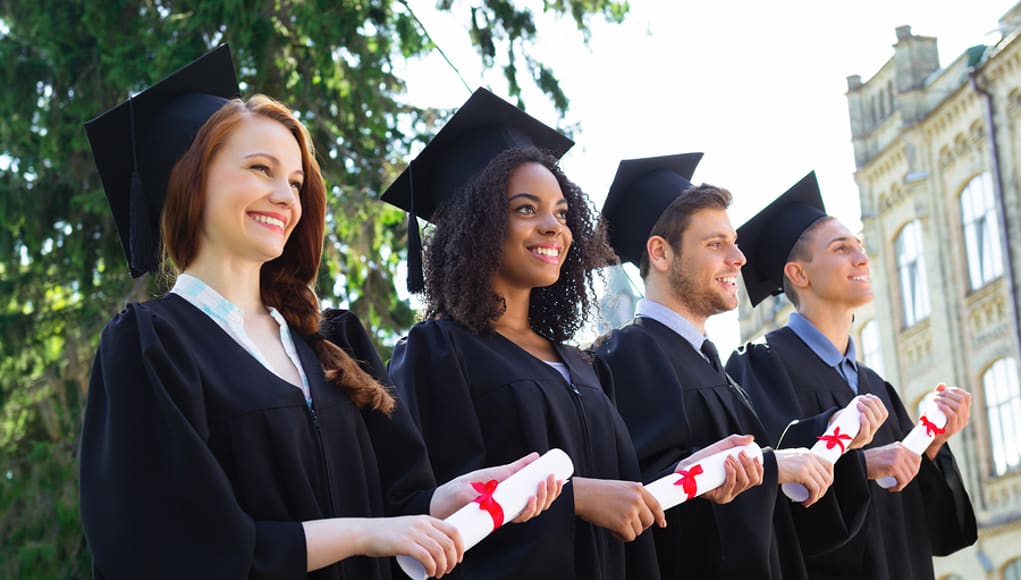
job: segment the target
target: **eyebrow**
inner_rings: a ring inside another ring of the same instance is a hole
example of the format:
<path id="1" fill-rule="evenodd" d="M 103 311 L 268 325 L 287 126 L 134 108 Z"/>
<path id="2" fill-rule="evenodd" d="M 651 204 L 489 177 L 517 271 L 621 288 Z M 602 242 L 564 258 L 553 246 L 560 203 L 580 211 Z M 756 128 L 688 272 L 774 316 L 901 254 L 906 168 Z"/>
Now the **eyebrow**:
<path id="1" fill-rule="evenodd" d="M 839 242 L 852 240 L 860 244 L 864 242 L 861 239 L 855 236 L 839 236 L 830 240 L 827 244 L 827 247 L 835 243 Z"/>
<path id="2" fill-rule="evenodd" d="M 715 239 L 730 239 L 732 236 L 736 241 L 736 234 L 730 234 L 726 232 L 713 232 L 702 237 L 700 241 L 707 241 Z"/>
<path id="3" fill-rule="evenodd" d="M 510 197 L 508 201 L 513 201 L 518 198 L 523 197 L 535 202 L 539 204 L 542 200 L 537 196 L 533 194 L 522 192 L 514 195 Z M 568 205 L 568 200 L 562 197 L 562 198 L 555 203 L 558 205 Z"/>
<path id="4" fill-rule="evenodd" d="M 262 157 L 270 159 L 272 162 L 278 166 L 282 165 L 279 159 L 275 156 L 269 153 L 261 152 L 249 153 L 242 158 L 247 159 L 258 157 Z M 304 172 L 302 169 L 298 169 L 294 171 L 293 170 L 292 174 L 296 173 L 304 177 Z"/>

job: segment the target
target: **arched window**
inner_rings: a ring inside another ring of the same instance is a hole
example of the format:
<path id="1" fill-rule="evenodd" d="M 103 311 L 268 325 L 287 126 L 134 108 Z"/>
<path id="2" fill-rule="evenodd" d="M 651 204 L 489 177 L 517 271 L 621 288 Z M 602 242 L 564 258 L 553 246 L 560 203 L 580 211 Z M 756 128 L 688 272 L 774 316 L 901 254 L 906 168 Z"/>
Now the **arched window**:
<path id="1" fill-rule="evenodd" d="M 1002 275 L 1003 271 L 1003 263 L 992 179 L 991 174 L 987 172 L 973 178 L 962 192 L 960 201 L 970 285 L 971 290 L 978 289 Z"/>
<path id="2" fill-rule="evenodd" d="M 990 441 L 992 451 L 994 474 L 1000 475 L 1021 467 L 1021 386 L 1019 382 L 1017 361 L 1013 358 L 1003 358 L 995 362 L 984 374 L 982 380 L 986 404 Z"/>
<path id="3" fill-rule="evenodd" d="M 921 225 L 918 220 L 914 220 L 903 227 L 895 242 L 895 250 L 897 257 L 901 291 L 904 328 L 909 327 L 930 315 L 929 296 L 925 271 L 923 251 Z"/>
<path id="4" fill-rule="evenodd" d="M 1021 558 L 1010 561 L 1004 568 L 1003 573 L 1004 580 L 1021 580 Z"/>
<path id="5" fill-rule="evenodd" d="M 862 326 L 861 335 L 861 353 L 863 362 L 881 376 L 885 376 L 883 369 L 882 358 L 882 353 L 880 343 L 879 326 L 877 320 L 871 320 Z"/>

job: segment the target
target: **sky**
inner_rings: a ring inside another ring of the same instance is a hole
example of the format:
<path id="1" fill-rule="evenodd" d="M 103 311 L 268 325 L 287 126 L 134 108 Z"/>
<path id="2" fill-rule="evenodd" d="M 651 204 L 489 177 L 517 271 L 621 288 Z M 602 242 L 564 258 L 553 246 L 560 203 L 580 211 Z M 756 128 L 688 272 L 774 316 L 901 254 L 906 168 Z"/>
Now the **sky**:
<path id="1" fill-rule="evenodd" d="M 691 181 L 727 187 L 736 197 L 730 213 L 735 228 L 810 171 L 816 171 L 828 210 L 855 230 L 861 226 L 846 97 L 848 75 L 859 75 L 867 82 L 893 55 L 897 26 L 910 25 L 914 34 L 937 37 L 941 66 L 951 64 L 967 47 L 998 41 L 998 19 L 1016 3 L 1009 0 L 977 0 L 967 3 L 938 0 L 860 0 L 854 3 L 799 0 L 706 2 L 631 0 L 631 12 L 623 24 L 612 24 L 593 17 L 588 45 L 570 20 L 540 14 L 533 53 L 553 69 L 571 103 L 562 120 L 545 97 L 524 82 L 526 111 L 548 124 L 573 127 L 576 146 L 561 160 L 565 173 L 600 207 L 621 159 L 700 151 L 706 153 Z M 506 84 L 499 70 L 483 72 L 459 17 L 434 10 L 431 0 L 410 2 L 420 20 L 472 89 L 482 85 L 507 98 Z M 435 54 L 399 73 L 407 80 L 407 100 L 419 106 L 457 108 L 470 94 L 449 64 Z M 724 353 L 739 344 L 736 311 L 711 318 L 706 330 Z M 467 10 L 471 2 L 457 0 L 453 9 Z M 541 1 L 522 0 L 541 13 Z"/>

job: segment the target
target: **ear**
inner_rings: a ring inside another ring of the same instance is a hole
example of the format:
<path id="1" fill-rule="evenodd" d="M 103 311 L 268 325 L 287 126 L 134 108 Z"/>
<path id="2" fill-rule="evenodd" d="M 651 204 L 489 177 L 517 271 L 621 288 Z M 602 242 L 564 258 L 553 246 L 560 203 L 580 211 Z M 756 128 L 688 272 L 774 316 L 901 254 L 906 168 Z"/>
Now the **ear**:
<path id="1" fill-rule="evenodd" d="M 793 261 L 786 263 L 784 267 L 784 274 L 791 285 L 798 289 L 802 289 L 809 286 L 809 281 L 803 267 L 799 262 Z"/>
<path id="2" fill-rule="evenodd" d="M 671 246 L 666 239 L 658 235 L 653 235 L 648 238 L 646 244 L 646 250 L 648 254 L 650 267 L 655 270 L 661 273 L 665 273 L 669 271 L 670 265 L 673 259 Z"/>

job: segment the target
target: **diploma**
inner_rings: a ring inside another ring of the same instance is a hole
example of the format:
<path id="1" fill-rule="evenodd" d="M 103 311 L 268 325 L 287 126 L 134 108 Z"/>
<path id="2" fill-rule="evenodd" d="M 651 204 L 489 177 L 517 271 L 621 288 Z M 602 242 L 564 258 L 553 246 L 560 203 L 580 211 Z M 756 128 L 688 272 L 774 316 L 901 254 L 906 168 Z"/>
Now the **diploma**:
<path id="1" fill-rule="evenodd" d="M 944 414 L 933 401 L 929 399 L 923 407 L 923 413 L 920 417 L 918 423 L 901 442 L 904 446 L 918 455 L 922 455 L 933 441 L 937 435 L 944 433 L 947 419 Z M 884 488 L 889 488 L 895 486 L 897 482 L 895 477 L 887 476 L 877 480 L 877 484 Z"/>
<path id="2" fill-rule="evenodd" d="M 465 552 L 477 544 L 505 522 L 512 520 L 524 510 L 530 498 L 535 495 L 539 484 L 551 474 L 558 480 L 566 481 L 573 473 L 574 466 L 569 456 L 561 449 L 552 449 L 503 481 L 473 482 L 472 486 L 480 494 L 474 500 L 444 520 L 457 528 L 461 535 Z M 413 580 L 424 580 L 427 576 L 421 563 L 409 556 L 401 555 L 396 558 L 402 570 Z"/>
<path id="3" fill-rule="evenodd" d="M 810 451 L 817 456 L 833 464 L 847 451 L 847 447 L 861 429 L 861 417 L 857 407 L 857 398 L 851 401 L 844 409 L 840 410 L 823 435 L 819 436 Z M 783 492 L 792 502 L 802 502 L 808 499 L 809 493 L 806 487 L 801 483 L 789 482 L 780 486 Z"/>
<path id="4" fill-rule="evenodd" d="M 659 502 L 663 510 L 667 510 L 688 500 L 721 486 L 725 480 L 724 462 L 730 456 L 737 458 L 742 451 L 748 456 L 757 459 L 761 464 L 763 452 L 755 442 L 731 448 L 709 456 L 696 463 L 650 483 L 644 486 Z"/>

